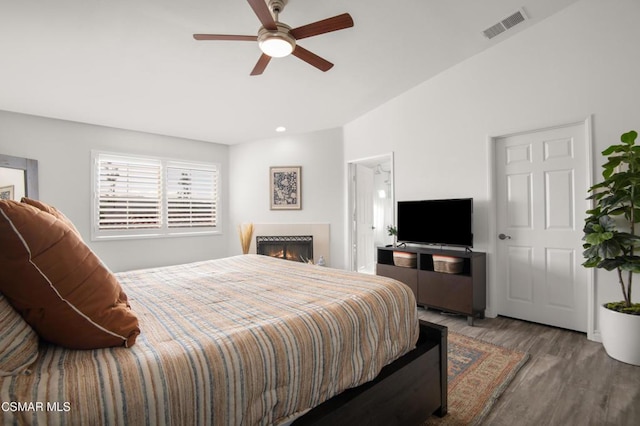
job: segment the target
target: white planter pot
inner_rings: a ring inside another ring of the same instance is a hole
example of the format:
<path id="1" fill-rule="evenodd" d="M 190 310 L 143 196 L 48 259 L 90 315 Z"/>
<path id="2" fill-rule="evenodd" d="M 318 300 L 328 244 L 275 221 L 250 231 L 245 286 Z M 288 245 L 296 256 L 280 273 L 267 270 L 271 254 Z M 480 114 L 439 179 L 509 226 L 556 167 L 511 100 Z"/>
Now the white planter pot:
<path id="1" fill-rule="evenodd" d="M 600 315 L 599 319 L 602 342 L 607 354 L 614 359 L 633 365 L 640 366 L 640 316 L 620 313 L 616 311 L 610 310 L 602 305 L 599 310 Z"/>

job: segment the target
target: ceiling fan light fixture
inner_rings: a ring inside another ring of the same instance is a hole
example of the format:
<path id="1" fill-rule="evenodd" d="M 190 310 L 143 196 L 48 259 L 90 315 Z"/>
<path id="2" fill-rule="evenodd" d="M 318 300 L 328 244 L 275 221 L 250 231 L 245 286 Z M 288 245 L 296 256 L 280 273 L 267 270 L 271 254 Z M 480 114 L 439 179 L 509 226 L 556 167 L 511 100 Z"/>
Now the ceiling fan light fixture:
<path id="1" fill-rule="evenodd" d="M 345 13 L 297 27 L 293 29 L 289 26 L 279 21 L 279 15 L 289 0 L 247 0 L 262 25 L 259 29 L 257 36 L 245 35 L 215 34 L 193 34 L 195 40 L 224 40 L 257 42 L 262 53 L 250 74 L 252 76 L 261 75 L 272 58 L 281 58 L 292 54 L 298 58 L 325 73 L 333 67 L 332 63 L 297 44 L 298 40 L 303 39 L 353 27 L 355 23 L 349 14 Z"/>
<path id="2" fill-rule="evenodd" d="M 292 53 L 296 45 L 296 41 L 289 33 L 290 27 L 285 24 L 279 23 L 276 23 L 277 29 L 272 31 L 264 28 L 261 28 L 258 34 L 258 43 L 259 47 L 263 53 L 271 57 L 279 58 L 287 56 Z"/>
<path id="3" fill-rule="evenodd" d="M 269 56 L 277 58 L 285 57 L 292 53 L 295 46 L 289 40 L 280 37 L 276 35 L 276 36 L 267 37 L 259 42 L 259 46 L 262 52 Z"/>

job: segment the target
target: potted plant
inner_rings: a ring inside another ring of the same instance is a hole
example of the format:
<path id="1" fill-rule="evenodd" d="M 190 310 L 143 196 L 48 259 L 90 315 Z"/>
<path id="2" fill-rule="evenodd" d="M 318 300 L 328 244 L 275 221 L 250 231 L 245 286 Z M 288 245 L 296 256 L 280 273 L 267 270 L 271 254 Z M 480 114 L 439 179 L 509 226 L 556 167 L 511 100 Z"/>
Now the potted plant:
<path id="1" fill-rule="evenodd" d="M 594 209 L 588 210 L 584 230 L 584 266 L 616 271 L 623 298 L 620 302 L 606 303 L 600 307 L 599 322 L 603 345 L 611 358 L 635 365 L 640 365 L 640 303 L 632 303 L 632 284 L 634 274 L 640 272 L 640 257 L 635 253 L 640 246 L 640 237 L 635 234 L 635 226 L 640 220 L 640 146 L 636 146 L 635 142 L 638 135 L 635 130 L 622 134 L 620 144 L 612 145 L 601 153 L 607 157 L 607 162 L 603 164 L 602 181 L 592 186 L 589 191 L 591 195 L 587 198 L 594 200 Z"/>
<path id="2" fill-rule="evenodd" d="M 392 225 L 388 225 L 387 228 L 388 235 L 393 237 L 393 247 L 396 247 L 397 245 L 397 229 L 396 227 Z"/>

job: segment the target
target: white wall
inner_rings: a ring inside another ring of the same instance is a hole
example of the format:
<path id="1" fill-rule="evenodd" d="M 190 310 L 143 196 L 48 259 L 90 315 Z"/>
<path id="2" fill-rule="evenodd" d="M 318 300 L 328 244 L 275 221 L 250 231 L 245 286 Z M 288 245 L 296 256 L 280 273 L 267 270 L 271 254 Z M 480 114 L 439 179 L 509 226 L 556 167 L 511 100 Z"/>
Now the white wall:
<path id="1" fill-rule="evenodd" d="M 233 230 L 241 223 L 289 224 L 310 223 L 330 223 L 330 233 L 331 267 L 345 268 L 344 239 L 344 168 L 342 136 L 342 129 L 332 129 L 299 135 L 285 135 L 271 139 L 230 146 L 230 160 L 231 166 L 229 177 L 231 198 L 230 213 L 232 220 L 230 227 L 230 254 L 241 253 L 239 238 L 234 238 Z M 269 170 L 270 166 L 302 166 L 302 210 L 270 210 L 269 185 Z"/>
<path id="2" fill-rule="evenodd" d="M 346 125 L 344 131 L 346 161 L 391 151 L 395 152 L 395 187 L 397 200 L 448 197 L 473 197 L 475 201 L 474 226 L 476 249 L 483 252 L 490 248 L 489 222 L 490 184 L 488 137 L 583 120 L 593 113 L 594 121 L 594 178 L 600 178 L 601 150 L 619 139 L 620 134 L 631 129 L 640 129 L 640 55 L 637 50 L 640 39 L 640 2 L 631 0 L 606 1 L 584 0 L 447 71 Z M 596 271 L 596 301 L 603 302 L 609 299 L 621 299 L 612 274 Z"/>
<path id="3" fill-rule="evenodd" d="M 227 146 L 209 143 L 71 122 L 0 111 L 0 152 L 8 155 L 37 159 L 39 168 L 39 191 L 40 199 L 58 208 L 72 220 L 89 246 L 114 271 L 181 263 L 227 256 L 227 232 L 214 236 L 180 237 L 90 242 L 91 162 L 90 153 L 92 149 L 135 154 L 142 154 L 186 160 L 220 162 L 222 169 L 222 200 L 223 204 L 222 219 L 223 230 L 227 230 L 228 216 L 226 206 L 228 202 L 227 173 L 229 166 Z"/>

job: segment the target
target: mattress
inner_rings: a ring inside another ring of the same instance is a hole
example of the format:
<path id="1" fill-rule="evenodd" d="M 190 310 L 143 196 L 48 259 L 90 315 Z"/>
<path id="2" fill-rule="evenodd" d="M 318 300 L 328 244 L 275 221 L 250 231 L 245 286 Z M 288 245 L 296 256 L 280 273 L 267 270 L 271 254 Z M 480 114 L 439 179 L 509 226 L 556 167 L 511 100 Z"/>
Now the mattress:
<path id="1" fill-rule="evenodd" d="M 244 255 L 221 259 L 116 274 L 140 323 L 141 333 L 133 347 L 79 351 L 41 343 L 38 357 L 31 374 L 0 378 L 1 414 L 5 424 L 90 424 L 94 425 L 169 424 L 260 425 L 279 424 L 300 414 L 347 389 L 372 380 L 383 367 L 414 348 L 419 333 L 415 298 L 409 288 L 395 280 L 254 255 Z"/>

